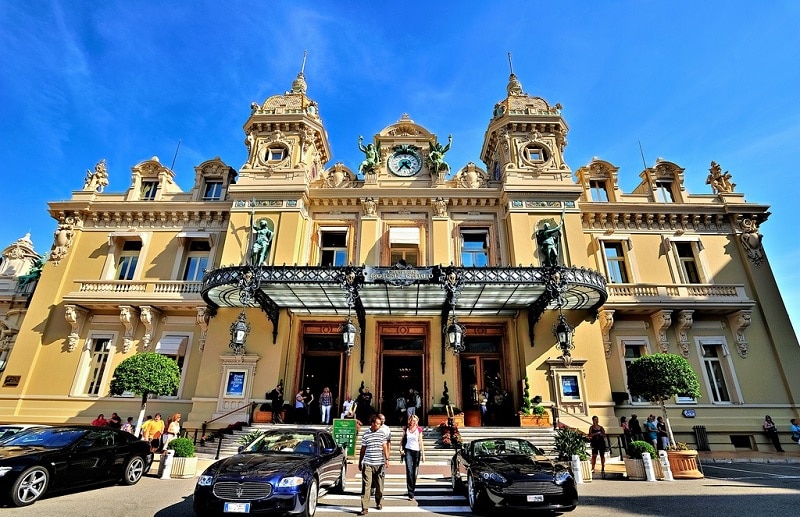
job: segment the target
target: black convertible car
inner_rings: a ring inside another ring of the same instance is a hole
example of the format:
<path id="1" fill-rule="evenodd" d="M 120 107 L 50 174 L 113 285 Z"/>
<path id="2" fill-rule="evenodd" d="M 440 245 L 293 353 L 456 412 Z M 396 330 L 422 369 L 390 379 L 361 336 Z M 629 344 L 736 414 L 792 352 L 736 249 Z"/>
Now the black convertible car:
<path id="1" fill-rule="evenodd" d="M 573 511 L 579 501 L 575 482 L 569 470 L 545 457 L 543 451 L 526 440 L 502 438 L 475 440 L 456 452 L 451 465 L 452 488 L 457 493 L 465 482 L 470 509 L 477 513 L 496 507 L 514 509 L 532 509 L 562 512 Z"/>
<path id="2" fill-rule="evenodd" d="M 32 504 L 48 492 L 118 480 L 127 485 L 136 484 L 149 469 L 153 459 L 149 444 L 138 439 L 129 433 L 114 429 L 84 426 L 51 427 L 29 428 L 6 439 L 0 446 L 0 494 L 13 506 L 24 506 Z"/>
<path id="3" fill-rule="evenodd" d="M 291 513 L 310 517 L 315 514 L 320 489 L 343 492 L 346 484 L 346 456 L 341 447 L 337 446 L 330 433 L 318 430 L 285 428 L 267 431 L 236 455 L 216 462 L 207 468 L 199 478 L 194 491 L 194 511 L 201 516 L 229 513 Z"/>

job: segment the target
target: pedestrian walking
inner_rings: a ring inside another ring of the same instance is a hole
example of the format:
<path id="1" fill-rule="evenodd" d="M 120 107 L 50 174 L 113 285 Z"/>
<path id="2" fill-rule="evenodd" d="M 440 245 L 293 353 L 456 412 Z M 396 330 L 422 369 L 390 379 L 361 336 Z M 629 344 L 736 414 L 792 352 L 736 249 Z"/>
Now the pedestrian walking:
<path id="1" fill-rule="evenodd" d="M 425 460 L 424 443 L 422 433 L 422 429 L 418 426 L 419 418 L 417 415 L 413 415 L 409 418 L 408 425 L 404 430 L 400 446 L 401 457 L 405 463 L 407 494 L 409 500 L 413 501 L 414 499 L 419 467 L 420 463 Z"/>
<path id="2" fill-rule="evenodd" d="M 381 420 L 376 414 L 370 418 L 370 428 L 362 436 L 358 467 L 362 475 L 361 511 L 357 514 L 361 516 L 369 514 L 368 508 L 370 497 L 370 489 L 373 483 L 373 479 L 377 478 L 375 495 L 376 509 L 382 511 L 382 504 L 384 485 L 382 474 L 384 469 L 388 467 L 389 461 L 389 451 L 385 433 L 381 429 Z"/>

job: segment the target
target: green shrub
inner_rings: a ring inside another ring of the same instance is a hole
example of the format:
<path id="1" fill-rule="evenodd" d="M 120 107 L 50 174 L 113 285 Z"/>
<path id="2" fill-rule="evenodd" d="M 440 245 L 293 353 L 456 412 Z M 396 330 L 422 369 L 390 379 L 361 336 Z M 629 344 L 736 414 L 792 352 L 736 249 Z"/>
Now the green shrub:
<path id="1" fill-rule="evenodd" d="M 194 457 L 195 453 L 195 447 L 192 440 L 188 438 L 175 438 L 168 443 L 167 448 L 175 452 L 175 457 L 183 457 L 185 458 Z"/>
<path id="2" fill-rule="evenodd" d="M 644 441 L 640 441 L 632 441 L 628 449 L 629 457 L 632 459 L 642 459 L 642 454 L 646 452 L 649 453 L 652 458 L 656 458 L 657 454 L 655 449 L 652 444 Z"/>
<path id="3" fill-rule="evenodd" d="M 540 417 L 545 415 L 546 413 L 546 409 L 544 406 L 538 405 L 534 405 L 531 410 L 533 415 L 535 416 L 539 416 Z"/>
<path id="4" fill-rule="evenodd" d="M 588 456 L 586 449 L 586 439 L 584 434 L 575 429 L 565 427 L 556 430 L 554 441 L 555 449 L 557 453 L 559 461 L 571 461 L 572 455 L 576 455 L 582 460 L 587 460 Z"/>

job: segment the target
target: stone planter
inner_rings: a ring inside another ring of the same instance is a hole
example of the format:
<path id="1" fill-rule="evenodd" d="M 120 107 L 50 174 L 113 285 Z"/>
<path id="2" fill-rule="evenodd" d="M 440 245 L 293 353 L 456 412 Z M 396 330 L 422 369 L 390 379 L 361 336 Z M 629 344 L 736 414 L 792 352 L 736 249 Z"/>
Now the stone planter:
<path id="1" fill-rule="evenodd" d="M 592 482 L 592 473 L 591 464 L 590 460 L 580 460 L 581 469 L 581 473 L 583 478 L 584 483 Z"/>
<path id="2" fill-rule="evenodd" d="M 481 417 L 479 409 L 464 410 L 464 427 L 481 427 Z"/>
<path id="3" fill-rule="evenodd" d="M 626 470 L 626 475 L 629 480 L 635 480 L 646 481 L 647 479 L 644 467 L 644 463 L 642 459 L 635 459 L 625 458 L 624 462 Z M 652 461 L 656 479 L 663 479 L 664 477 L 663 470 L 657 456 Z"/>
<path id="4" fill-rule="evenodd" d="M 430 427 L 438 427 L 442 423 L 447 424 L 448 419 L 447 415 L 443 414 L 429 414 L 427 417 L 427 425 Z M 454 423 L 457 427 L 464 427 L 464 414 L 460 413 L 455 415 L 453 419 Z"/>
<path id="5" fill-rule="evenodd" d="M 673 478 L 678 479 L 700 479 L 705 476 L 699 470 L 697 461 L 698 453 L 696 450 L 679 450 L 677 451 L 667 451 L 667 455 Z"/>
<path id="6" fill-rule="evenodd" d="M 540 416 L 532 415 L 518 415 L 519 423 L 520 427 L 552 427 L 549 416 L 546 412 L 545 414 Z"/>
<path id="7" fill-rule="evenodd" d="M 191 478 L 196 475 L 197 467 L 197 457 L 191 457 L 185 458 L 183 457 L 173 457 L 170 475 L 171 478 Z"/>

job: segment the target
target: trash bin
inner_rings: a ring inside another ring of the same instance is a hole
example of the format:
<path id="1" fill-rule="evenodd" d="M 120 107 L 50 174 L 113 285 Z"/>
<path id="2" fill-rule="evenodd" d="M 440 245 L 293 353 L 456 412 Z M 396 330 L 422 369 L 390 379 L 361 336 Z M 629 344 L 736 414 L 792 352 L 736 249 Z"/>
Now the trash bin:
<path id="1" fill-rule="evenodd" d="M 697 446 L 696 449 L 699 451 L 710 451 L 710 449 L 706 427 L 701 425 L 693 426 L 693 429 Z"/>

